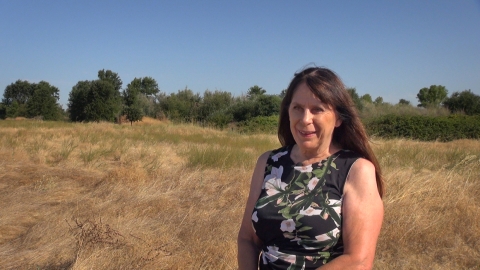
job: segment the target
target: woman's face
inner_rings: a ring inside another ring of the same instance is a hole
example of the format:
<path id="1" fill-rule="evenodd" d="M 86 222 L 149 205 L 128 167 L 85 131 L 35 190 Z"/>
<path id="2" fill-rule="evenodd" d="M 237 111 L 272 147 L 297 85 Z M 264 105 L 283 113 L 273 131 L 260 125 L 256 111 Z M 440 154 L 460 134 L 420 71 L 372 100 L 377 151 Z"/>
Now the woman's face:
<path id="1" fill-rule="evenodd" d="M 331 106 L 327 105 L 317 98 L 305 83 L 301 83 L 295 90 L 288 110 L 290 123 L 290 127 L 294 140 L 302 152 L 308 152 L 321 154 L 328 150 L 332 141 L 332 136 L 334 128 L 340 126 L 341 122 L 336 113 Z"/>

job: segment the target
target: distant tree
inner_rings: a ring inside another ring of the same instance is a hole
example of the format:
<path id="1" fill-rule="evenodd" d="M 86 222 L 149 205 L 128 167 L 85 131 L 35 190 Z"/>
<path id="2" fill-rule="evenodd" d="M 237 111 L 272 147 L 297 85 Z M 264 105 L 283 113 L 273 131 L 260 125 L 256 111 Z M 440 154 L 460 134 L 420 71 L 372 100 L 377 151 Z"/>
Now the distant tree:
<path id="1" fill-rule="evenodd" d="M 108 80 L 99 80 L 92 81 L 79 81 L 72 89 L 69 95 L 69 101 L 68 106 L 69 116 L 72 121 L 115 121 L 121 109 L 121 104 L 120 93 L 115 89 L 115 84 Z"/>
<path id="2" fill-rule="evenodd" d="M 255 85 L 251 87 L 250 87 L 247 92 L 247 97 L 248 99 L 252 99 L 258 96 L 262 95 L 266 93 L 266 90 L 261 87 Z"/>
<path id="3" fill-rule="evenodd" d="M 58 104 L 59 96 L 59 90 L 57 87 L 50 85 L 48 82 L 42 81 L 37 84 L 33 84 L 33 89 L 34 89 L 32 97 L 28 99 L 26 104 L 27 116 L 30 117 L 34 117 L 41 116 L 45 120 L 58 120 L 61 118 L 62 112 L 61 106 Z"/>
<path id="4" fill-rule="evenodd" d="M 17 80 L 16 82 L 11 84 L 6 87 L 3 96 L 2 102 L 4 109 L 5 117 L 27 117 L 26 104 L 29 99 L 33 96 L 34 88 L 34 84 L 30 83 L 27 81 Z"/>
<path id="5" fill-rule="evenodd" d="M 280 107 L 282 99 L 279 96 L 275 95 L 261 95 L 255 100 L 254 109 L 254 113 L 253 117 L 262 116 L 267 116 L 276 115 L 280 113 Z"/>
<path id="6" fill-rule="evenodd" d="M 110 70 L 105 70 L 103 69 L 98 71 L 98 79 L 101 80 L 110 82 L 113 86 L 115 90 L 116 91 L 120 91 L 120 90 L 122 86 L 122 81 L 117 73 L 113 72 Z"/>
<path id="7" fill-rule="evenodd" d="M 198 121 L 206 121 L 210 122 L 211 118 L 215 115 L 215 119 L 219 119 L 218 111 L 224 113 L 222 114 L 227 114 L 226 110 L 232 104 L 233 100 L 231 93 L 223 91 L 219 91 L 217 90 L 213 92 L 206 90 L 203 95 L 203 97 L 198 110 Z M 227 117 L 231 119 L 231 116 Z"/>
<path id="8" fill-rule="evenodd" d="M 93 81 L 80 81 L 74 86 L 69 94 L 68 105 L 67 104 L 68 109 L 67 109 L 69 116 L 70 120 L 76 122 L 86 121 L 87 117 L 85 111 L 86 106 L 89 102 L 88 98 L 88 94 L 92 86 Z"/>
<path id="9" fill-rule="evenodd" d="M 410 101 L 404 99 L 400 99 L 398 104 L 401 105 L 411 105 Z"/>
<path id="10" fill-rule="evenodd" d="M 127 86 L 127 87 L 131 93 L 134 89 L 138 96 L 138 101 L 134 106 L 141 109 L 143 115 L 147 115 L 151 117 L 155 117 L 155 97 L 160 91 L 156 80 L 151 77 L 144 77 L 142 78 L 134 78 Z"/>
<path id="11" fill-rule="evenodd" d="M 0 119 L 5 119 L 6 117 L 6 106 L 2 103 L 0 103 Z"/>
<path id="12" fill-rule="evenodd" d="M 361 111 L 363 109 L 363 105 L 359 96 L 357 92 L 356 93 L 356 88 L 347 88 L 347 91 L 351 97 L 357 109 L 357 110 Z"/>
<path id="13" fill-rule="evenodd" d="M 419 102 L 418 107 L 437 107 L 441 105 L 443 101 L 447 98 L 448 92 L 448 90 L 444 87 L 446 86 L 436 85 L 432 85 L 428 88 L 424 87 L 425 88 L 420 89 L 417 95 L 417 98 Z"/>
<path id="14" fill-rule="evenodd" d="M 121 109 L 121 103 L 120 94 L 115 88 L 113 84 L 107 81 L 103 80 L 96 80 L 92 82 L 90 90 L 87 96 L 87 104 L 84 109 L 86 116 L 86 121 L 107 121 L 114 122 L 119 113 Z"/>
<path id="15" fill-rule="evenodd" d="M 374 105 L 376 106 L 380 105 L 384 103 L 383 99 L 384 98 L 380 96 L 376 98 L 373 102 Z"/>
<path id="16" fill-rule="evenodd" d="M 198 117 L 198 110 L 201 100 L 200 94 L 192 93 L 194 92 L 186 87 L 184 90 L 180 90 L 176 93 L 173 93 L 165 97 L 160 101 L 160 105 L 163 113 L 171 120 L 185 122 L 190 122 L 195 121 Z"/>
<path id="17" fill-rule="evenodd" d="M 455 92 L 448 98 L 444 99 L 443 105 L 447 108 L 453 113 L 458 112 L 463 112 L 468 115 L 473 115 L 480 114 L 480 96 L 476 95 L 470 90 L 465 90 L 461 92 Z"/>
<path id="18" fill-rule="evenodd" d="M 27 81 L 17 80 L 16 82 L 11 84 L 6 87 L 4 93 L 3 97 L 2 102 L 5 105 L 11 105 L 16 100 L 18 104 L 26 104 L 26 103 L 33 95 L 34 89 L 34 85 L 30 83 Z"/>
<path id="19" fill-rule="evenodd" d="M 249 119 L 255 116 L 254 112 L 255 110 L 255 102 L 252 100 L 242 97 L 237 97 L 232 105 L 229 109 L 229 111 L 232 115 L 233 117 L 233 121 L 238 122 L 244 121 Z"/>
<path id="20" fill-rule="evenodd" d="M 370 94 L 365 94 L 361 96 L 360 99 L 362 101 L 366 103 L 370 103 L 374 102 L 372 100 L 372 98 Z"/>
<path id="21" fill-rule="evenodd" d="M 279 96 L 282 100 L 285 96 L 287 91 L 287 89 L 284 89 L 280 92 Z"/>
<path id="22" fill-rule="evenodd" d="M 133 83 L 128 84 L 126 89 L 122 92 L 122 96 L 124 105 L 123 113 L 126 117 L 131 123 L 132 126 L 134 121 L 141 121 L 143 116 L 143 111 L 141 107 L 140 98 L 142 97 L 141 90 L 141 83 L 138 85 L 135 84 L 136 78 L 131 82 Z"/>

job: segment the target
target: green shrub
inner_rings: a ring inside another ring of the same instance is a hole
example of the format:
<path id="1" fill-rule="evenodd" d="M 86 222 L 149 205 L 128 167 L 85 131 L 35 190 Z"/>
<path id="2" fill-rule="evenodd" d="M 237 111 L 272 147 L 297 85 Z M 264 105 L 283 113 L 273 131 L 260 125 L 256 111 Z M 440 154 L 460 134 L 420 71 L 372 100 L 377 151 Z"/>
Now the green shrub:
<path id="1" fill-rule="evenodd" d="M 443 141 L 449 141 L 459 139 L 476 139 L 480 138 L 480 116 L 453 115 L 447 116 L 439 116 L 435 117 L 431 116 L 406 115 L 402 116 L 396 115 L 386 115 L 368 122 L 366 125 L 369 134 L 385 138 L 405 138 L 424 141 L 432 141 L 436 140 Z"/>
<path id="2" fill-rule="evenodd" d="M 238 128 L 239 132 L 246 133 L 258 133 L 275 134 L 277 133 L 279 117 L 278 115 L 273 115 L 269 116 L 259 116 L 251 118 L 245 121 L 243 121 L 238 124 Z"/>

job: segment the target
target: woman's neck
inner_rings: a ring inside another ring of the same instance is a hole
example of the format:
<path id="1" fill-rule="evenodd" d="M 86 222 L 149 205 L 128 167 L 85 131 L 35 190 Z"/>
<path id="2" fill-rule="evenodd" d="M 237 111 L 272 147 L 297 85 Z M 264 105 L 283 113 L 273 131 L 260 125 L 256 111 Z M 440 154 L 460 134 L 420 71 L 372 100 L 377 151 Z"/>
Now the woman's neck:
<path id="1" fill-rule="evenodd" d="M 332 144 L 328 148 L 324 149 L 317 149 L 313 151 L 309 151 L 308 149 L 302 149 L 297 145 L 295 144 L 292 149 L 290 156 L 293 161 L 297 164 L 301 164 L 304 166 L 319 162 L 329 157 L 333 154 L 342 149 Z"/>

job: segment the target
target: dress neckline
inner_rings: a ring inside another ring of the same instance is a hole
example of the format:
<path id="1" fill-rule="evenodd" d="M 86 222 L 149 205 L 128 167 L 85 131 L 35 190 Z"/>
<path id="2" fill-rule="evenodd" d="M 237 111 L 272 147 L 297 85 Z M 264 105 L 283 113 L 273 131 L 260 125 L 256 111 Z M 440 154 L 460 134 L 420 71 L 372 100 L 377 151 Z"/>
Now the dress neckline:
<path id="1" fill-rule="evenodd" d="M 324 158 L 316 162 L 314 162 L 310 164 L 304 165 L 300 162 L 295 162 L 292 158 L 291 156 L 293 148 L 296 144 L 292 144 L 294 145 L 289 145 L 287 148 L 288 153 L 287 153 L 289 161 L 295 166 L 300 166 L 304 167 L 306 166 L 310 166 L 314 164 L 319 164 L 327 160 L 331 157 L 343 151 L 344 151 L 344 149 L 340 149 L 331 154 Z"/>

